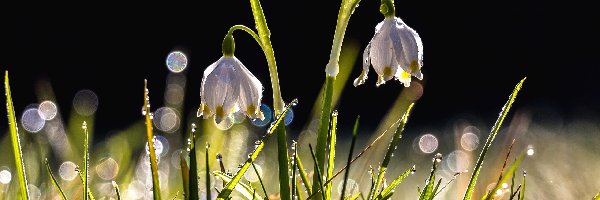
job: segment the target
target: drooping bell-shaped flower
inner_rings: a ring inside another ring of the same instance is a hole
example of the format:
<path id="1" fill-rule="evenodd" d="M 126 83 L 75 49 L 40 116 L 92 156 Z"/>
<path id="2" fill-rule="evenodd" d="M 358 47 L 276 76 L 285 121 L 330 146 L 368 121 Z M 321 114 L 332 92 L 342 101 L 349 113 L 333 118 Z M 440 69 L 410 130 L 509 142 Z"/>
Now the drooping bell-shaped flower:
<path id="1" fill-rule="evenodd" d="M 386 17 L 383 22 L 380 22 L 376 27 L 375 35 L 371 40 L 364 51 L 363 56 L 363 70 L 358 78 L 355 79 L 354 86 L 361 85 L 366 81 L 370 65 L 372 65 L 378 75 L 378 79 L 376 85 L 378 86 L 393 78 L 397 79 L 406 87 L 410 87 L 411 75 L 421 80 L 423 76 L 421 72 L 423 49 L 421 39 L 417 33 L 403 22 L 399 17 Z"/>
<path id="2" fill-rule="evenodd" d="M 202 116 L 206 119 L 215 115 L 215 123 L 220 123 L 222 120 L 231 115 L 236 107 L 247 116 L 254 119 L 257 118 L 264 119 L 263 113 L 260 110 L 260 104 L 262 96 L 263 87 L 259 80 L 233 55 L 225 55 L 209 66 L 204 72 L 200 90 L 201 96 L 201 105 L 198 111 L 198 117 Z"/>

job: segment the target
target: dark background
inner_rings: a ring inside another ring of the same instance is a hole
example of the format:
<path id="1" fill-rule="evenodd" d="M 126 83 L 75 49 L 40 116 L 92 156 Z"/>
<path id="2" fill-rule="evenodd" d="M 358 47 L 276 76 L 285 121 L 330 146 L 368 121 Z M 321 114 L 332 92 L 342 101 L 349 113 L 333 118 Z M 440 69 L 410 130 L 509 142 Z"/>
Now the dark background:
<path id="1" fill-rule="evenodd" d="M 153 105 L 162 105 L 165 78 L 168 73 L 165 63 L 166 55 L 173 50 L 181 50 L 188 55 L 186 110 L 195 111 L 199 103 L 199 90 L 203 70 L 221 56 L 221 41 L 229 27 L 236 24 L 254 27 L 249 1 L 201 1 L 191 4 L 173 2 L 141 6 L 107 5 L 74 6 L 70 5 L 56 8 L 0 5 L 0 69 L 10 71 L 16 111 L 19 115 L 28 104 L 36 102 L 35 85 L 38 80 L 45 79 L 51 82 L 63 115 L 69 114 L 72 97 L 79 89 L 91 89 L 99 96 L 100 104 L 97 114 L 97 128 L 100 133 L 123 128 L 140 119 L 143 79 L 148 78 Z M 524 76 L 529 77 L 515 106 L 541 112 L 540 116 L 549 111 L 570 119 L 584 115 L 595 116 L 600 107 L 600 91 L 598 81 L 598 31 L 594 31 L 598 23 L 598 18 L 593 6 L 570 2 L 566 4 L 526 1 L 492 1 L 478 2 L 456 1 L 396 1 L 397 15 L 420 34 L 424 44 L 424 94 L 418 103 L 411 122 L 418 125 L 440 125 L 457 116 L 467 113 L 479 117 L 487 124 L 491 124 L 515 84 Z M 263 6 L 272 35 L 284 100 L 299 98 L 300 104 L 295 110 L 297 119 L 291 126 L 295 129 L 301 129 L 324 80 L 324 68 L 329 56 L 339 5 L 339 1 L 286 1 L 262 0 Z M 348 84 L 338 108 L 344 117 L 339 119 L 349 127 L 354 117 L 360 113 L 364 124 L 375 126 L 403 88 L 397 80 L 375 88 L 375 71 L 371 71 L 369 80 L 365 85 L 355 88 Z M 345 37 L 361 43 L 361 52 L 373 35 L 375 25 L 384 19 L 378 11 L 379 1 L 363 0 L 352 17 Z M 263 102 L 271 104 L 271 91 L 266 62 L 258 46 L 248 35 L 236 33 L 236 55 L 262 82 L 265 87 Z M 349 81 L 361 73 L 358 61 Z"/>

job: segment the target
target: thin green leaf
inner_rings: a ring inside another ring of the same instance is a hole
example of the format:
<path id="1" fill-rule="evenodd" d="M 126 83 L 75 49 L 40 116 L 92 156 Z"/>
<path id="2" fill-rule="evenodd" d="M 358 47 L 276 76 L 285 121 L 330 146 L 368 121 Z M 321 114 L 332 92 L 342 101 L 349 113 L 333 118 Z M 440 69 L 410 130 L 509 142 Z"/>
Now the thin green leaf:
<path id="1" fill-rule="evenodd" d="M 383 188 L 382 192 L 378 195 L 378 199 L 383 199 L 383 197 L 388 195 L 394 191 L 395 187 L 401 183 L 407 176 L 415 172 L 415 165 L 414 165 L 409 169 L 407 170 L 402 174 L 394 180 L 392 181 L 390 185 L 384 188 Z"/>
<path id="2" fill-rule="evenodd" d="M 309 144 L 309 147 L 314 163 L 315 166 L 318 165 L 318 161 L 317 160 L 311 144 Z M 324 186 L 322 182 L 321 178 L 317 178 L 317 183 L 318 183 L 320 187 L 319 186 L 320 191 L 325 191 L 324 188 Z M 322 174 L 318 168 L 316 168 L 317 177 L 323 177 Z M 322 198 L 322 199 L 326 199 L 325 194 L 322 192 L 317 191 L 317 193 L 320 193 Z"/>
<path id="3" fill-rule="evenodd" d="M 489 136 L 488 137 L 476 164 L 475 166 L 464 196 L 463 200 L 471 200 L 472 196 L 476 182 L 482 166 L 486 154 L 489 148 L 495 137 L 499 131 L 501 126 L 517 96 L 517 95 L 521 88 L 526 78 L 523 78 L 516 86 L 514 89 L 505 105 L 503 107 L 498 118 L 493 127 Z"/>
<path id="4" fill-rule="evenodd" d="M 252 161 L 252 166 L 254 170 L 255 174 L 256 174 L 259 180 L 259 182 L 263 191 L 266 197 L 267 195 L 268 197 L 268 194 L 264 186 L 261 176 L 256 168 L 256 167 Z"/>
<path id="5" fill-rule="evenodd" d="M 256 194 L 255 193 L 255 189 L 248 185 L 241 182 L 239 182 L 235 187 L 234 189 L 241 194 L 247 199 L 253 199 L 253 197 L 257 197 L 258 199 L 262 199 L 262 197 Z M 232 181 L 232 177 L 222 172 L 218 171 L 214 171 L 213 174 L 214 175 L 219 178 L 226 182 L 228 182 Z"/>
<path id="6" fill-rule="evenodd" d="M 328 162 L 326 174 L 326 180 L 332 179 L 334 170 L 335 158 L 336 137 L 337 131 L 337 118 L 338 114 L 337 110 L 332 112 L 331 119 L 330 131 L 329 137 L 330 139 L 328 144 L 329 148 Z M 325 190 L 326 188 L 325 195 L 326 199 L 331 199 L 332 182 L 330 182 L 325 184 Z"/>
<path id="7" fill-rule="evenodd" d="M 513 193 L 511 188 L 511 195 L 509 199 L 509 200 L 513 200 L 516 196 L 518 198 L 517 194 L 521 193 L 520 192 L 521 186 L 520 184 L 514 192 Z"/>
<path id="8" fill-rule="evenodd" d="M 370 193 L 373 195 L 369 198 L 371 199 L 378 195 L 379 188 L 385 175 L 387 168 L 399 140 L 402 136 L 402 133 L 406 124 L 411 111 L 415 103 L 411 103 L 408 107 L 406 111 L 400 120 L 392 139 L 388 145 L 388 148 L 383 160 L 382 164 L 380 166 L 378 171 L 378 175 L 376 180 L 375 185 Z"/>
<path id="9" fill-rule="evenodd" d="M 15 162 L 20 191 L 20 197 L 24 199 L 29 199 L 29 192 L 27 186 L 27 182 L 24 162 L 23 161 L 23 155 L 20 142 L 21 142 L 20 135 L 19 137 L 15 116 L 14 107 L 12 99 L 9 81 L 8 71 L 5 71 L 5 90 L 7 106 L 8 118 L 8 123 L 11 139 L 12 146 Z"/>
<path id="10" fill-rule="evenodd" d="M 89 164 L 89 133 L 87 127 L 87 123 L 88 122 L 84 121 L 82 127 L 84 131 L 84 138 L 85 136 L 84 143 L 84 154 L 83 167 L 84 165 L 83 174 L 83 187 L 84 191 L 83 193 L 84 199 L 88 199 L 84 197 L 86 196 L 84 195 L 88 193 L 89 186 L 88 184 L 89 176 L 88 172 Z"/>
<path id="11" fill-rule="evenodd" d="M 121 200 L 121 197 L 120 190 L 116 182 L 114 181 L 112 181 L 112 184 L 115 190 L 117 196 L 117 200 Z"/>
<path id="12" fill-rule="evenodd" d="M 205 180 L 207 197 L 212 197 L 211 194 L 211 186 L 210 171 L 209 152 L 210 144 L 207 142 L 205 146 L 205 175 L 206 173 Z M 197 185 L 193 185 L 196 187 L 190 188 L 190 192 L 193 192 L 195 195 L 198 194 L 197 188 L 199 187 Z M 197 171 L 197 167 L 194 167 L 196 168 L 196 169 L 192 171 Z M 195 159 L 195 152 L 194 155 L 194 161 Z M 196 199 L 200 199 L 197 197 L 196 195 Z M 193 181 L 196 182 L 197 184 L 197 181 Z"/>
<path id="13" fill-rule="evenodd" d="M 183 154 L 184 153 L 180 154 L 180 163 L 182 175 L 182 181 L 184 192 L 184 198 L 187 200 L 189 199 L 190 192 L 189 191 L 189 173 L 190 171 L 188 165 L 184 156 Z"/>
<path id="14" fill-rule="evenodd" d="M 349 196 L 343 199 L 346 200 L 355 200 L 359 198 L 362 194 L 363 193 L 358 192 L 360 193 L 357 193 L 351 196 Z"/>
<path id="15" fill-rule="evenodd" d="M 68 200 L 67 199 L 64 193 L 54 176 L 48 162 L 48 161 L 47 157 L 44 161 L 47 169 L 48 174 L 51 179 L 52 182 L 58 191 L 60 196 L 61 196 L 61 199 L 66 200 Z"/>
<path id="16" fill-rule="evenodd" d="M 521 186 L 521 191 L 519 193 L 519 200 L 524 200 L 525 196 L 526 180 L 526 171 L 523 171 L 523 174 Z"/>
<path id="17" fill-rule="evenodd" d="M 347 164 L 346 163 L 347 167 L 344 177 L 342 190 L 340 198 L 343 199 L 345 198 L 346 187 L 348 178 L 349 178 L 350 166 L 355 145 L 358 129 L 360 118 L 360 116 L 356 116 L 358 117 L 356 118 L 353 130 L 353 135 L 350 148 L 348 155 Z"/>
<path id="18" fill-rule="evenodd" d="M 78 165 L 76 169 L 81 181 L 82 181 L 83 184 L 84 181 L 84 175 L 82 171 L 78 169 L 80 168 L 79 167 Z M 89 200 L 94 200 L 93 193 L 92 195 L 91 189 L 87 188 L 87 198 L 91 199 Z"/>
<path id="19" fill-rule="evenodd" d="M 279 124 L 276 129 L 277 135 L 278 161 L 279 171 L 278 169 L 279 174 L 280 188 L 280 196 L 284 199 L 289 199 L 291 194 L 290 193 L 289 165 L 288 166 L 289 160 L 289 156 L 287 142 L 287 138 L 285 126 L 284 124 Z"/>
<path id="20" fill-rule="evenodd" d="M 431 200 L 434 199 L 435 196 L 437 195 L 440 184 L 441 186 L 442 178 L 440 178 L 437 183 L 433 190 L 433 195 L 431 195 L 429 199 Z"/>
<path id="21" fill-rule="evenodd" d="M 525 156 L 525 152 L 524 152 L 511 164 L 506 173 L 506 175 L 502 176 L 501 177 L 500 181 L 499 179 L 495 186 L 490 192 L 491 193 L 486 194 L 482 199 L 487 200 L 491 200 L 493 196 L 493 193 L 501 188 L 502 184 L 507 182 L 509 177 L 512 177 L 507 175 L 512 174 L 516 171 L 516 170 L 518 166 L 524 158 Z"/>
<path id="22" fill-rule="evenodd" d="M 144 102 L 143 107 L 145 118 L 146 129 L 147 143 L 149 148 L 151 172 L 152 176 L 153 190 L 153 200 L 160 200 L 161 198 L 160 187 L 158 173 L 158 164 L 157 159 L 154 142 L 153 128 L 152 123 L 149 98 L 149 93 L 147 85 L 147 80 L 144 80 Z M 189 161 L 192 162 L 194 161 Z"/>
<path id="23" fill-rule="evenodd" d="M 294 156 L 295 162 L 297 166 L 300 176 L 301 179 L 305 187 L 307 194 L 312 194 L 312 190 L 308 181 L 308 177 L 302 163 L 300 158 L 298 154 L 295 154 Z"/>
<path id="24" fill-rule="evenodd" d="M 285 115 L 289 110 L 292 105 L 296 105 L 298 101 L 295 98 L 291 103 L 287 105 L 283 112 L 279 115 L 273 124 L 269 128 L 267 132 L 256 148 L 250 155 L 248 159 L 246 160 L 244 164 L 235 175 L 230 182 L 227 183 L 227 184 L 219 194 L 217 198 L 220 199 L 225 199 L 229 197 L 234 188 L 238 183 L 241 179 L 245 172 L 247 171 L 251 164 L 257 157 L 264 147 L 266 141 L 274 132 L 276 127 L 282 122 Z"/>
<path id="25" fill-rule="evenodd" d="M 434 194 L 435 175 L 435 171 L 436 173 L 438 163 L 440 163 L 442 158 L 442 155 L 438 153 L 435 156 L 432 160 L 433 164 L 432 165 L 432 169 L 429 177 L 426 181 L 426 185 L 420 193 L 420 195 L 419 200 L 428 200 L 432 199 L 435 193 Z"/>
<path id="26" fill-rule="evenodd" d="M 335 81 L 334 77 L 327 76 L 325 83 L 323 101 L 323 106 L 321 114 L 319 123 L 319 127 L 317 133 L 316 156 L 318 165 L 314 165 L 314 171 L 321 171 L 325 170 L 325 161 L 327 141 L 328 126 L 330 122 L 330 116 L 332 109 L 331 100 L 332 102 L 333 89 L 333 85 Z M 317 193 L 321 193 L 320 190 L 321 188 L 317 181 L 323 178 L 315 177 L 313 175 L 313 181 L 312 190 Z M 319 195 L 316 195 L 317 200 Z"/>

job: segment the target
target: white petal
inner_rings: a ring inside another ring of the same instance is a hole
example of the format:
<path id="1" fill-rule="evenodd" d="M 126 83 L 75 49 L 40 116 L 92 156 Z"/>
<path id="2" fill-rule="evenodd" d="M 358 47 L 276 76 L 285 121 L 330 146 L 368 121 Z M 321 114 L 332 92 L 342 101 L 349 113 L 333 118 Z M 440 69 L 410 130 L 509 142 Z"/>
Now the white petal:
<path id="1" fill-rule="evenodd" d="M 240 62 L 236 69 L 240 74 L 240 88 L 238 102 L 241 110 L 250 118 L 260 118 L 260 103 L 262 96 L 263 87 L 259 80 Z"/>
<path id="2" fill-rule="evenodd" d="M 203 83 L 201 87 L 201 94 L 202 104 L 207 106 L 205 107 L 209 109 L 208 115 L 204 115 L 204 119 L 214 115 L 216 115 L 216 120 L 218 124 L 222 119 L 224 117 L 231 113 L 231 111 L 237 100 L 237 96 L 239 92 L 239 78 L 234 69 L 235 63 L 230 57 L 223 57 L 213 64 L 217 65 L 213 68 L 209 67 L 205 72 L 205 78 L 203 78 Z"/>
<path id="3" fill-rule="evenodd" d="M 409 87 L 411 82 L 411 74 L 408 73 L 404 71 L 400 68 L 398 71 L 397 75 L 396 73 L 396 77 L 405 87 Z"/>
<path id="4" fill-rule="evenodd" d="M 369 51 L 371 46 L 371 42 L 369 42 L 363 53 L 363 68 L 361 74 L 354 80 L 353 85 L 356 87 L 365 83 L 365 82 L 368 77 L 369 68 L 370 64 L 370 60 Z"/>
<path id="5" fill-rule="evenodd" d="M 418 34 L 411 28 L 405 25 L 397 25 L 398 29 L 397 36 L 401 39 L 403 52 L 402 50 L 403 57 L 397 57 L 398 61 L 403 69 L 413 75 L 422 80 L 422 74 L 420 74 L 420 69 L 422 65 L 422 59 L 423 49 L 421 40 Z"/>
<path id="6" fill-rule="evenodd" d="M 380 32 L 373 37 L 369 54 L 373 67 L 377 73 L 380 77 L 378 81 L 380 83 L 384 82 L 391 79 L 396 72 L 397 69 L 393 46 L 390 35 L 392 26 L 395 25 L 394 21 L 390 19 L 385 19 L 383 25 L 379 30 Z"/>

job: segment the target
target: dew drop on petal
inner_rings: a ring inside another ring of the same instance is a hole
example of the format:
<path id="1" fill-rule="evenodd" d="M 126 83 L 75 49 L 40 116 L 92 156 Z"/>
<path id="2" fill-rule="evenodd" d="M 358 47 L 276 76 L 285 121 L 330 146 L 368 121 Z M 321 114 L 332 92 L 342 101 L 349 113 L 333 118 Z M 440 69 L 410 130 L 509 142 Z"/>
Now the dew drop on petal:
<path id="1" fill-rule="evenodd" d="M 171 72 L 177 73 L 181 72 L 187 67 L 188 61 L 186 55 L 179 51 L 176 51 L 169 53 L 166 60 L 166 64 L 168 68 Z"/>

